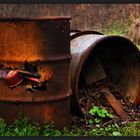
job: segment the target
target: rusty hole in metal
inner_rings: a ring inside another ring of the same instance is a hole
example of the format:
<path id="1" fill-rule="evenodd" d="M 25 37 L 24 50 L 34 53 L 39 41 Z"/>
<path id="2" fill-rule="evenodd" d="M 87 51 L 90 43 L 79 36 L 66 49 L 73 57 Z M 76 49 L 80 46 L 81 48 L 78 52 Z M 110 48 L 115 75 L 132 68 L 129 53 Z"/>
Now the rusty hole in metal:
<path id="1" fill-rule="evenodd" d="M 46 84 L 50 82 L 52 78 L 52 72 L 48 71 L 44 71 L 45 76 L 44 79 L 44 80 L 39 79 L 41 78 L 41 76 L 38 72 L 38 68 L 41 64 L 40 65 L 40 60 L 38 60 L 34 62 L 30 62 L 26 60 L 25 61 L 23 64 L 23 69 L 21 69 L 17 67 L 12 67 L 14 68 L 8 67 L 4 67 L 3 63 L 2 65 L 1 63 L 1 72 L 0 70 L 1 78 L 4 79 L 5 79 L 5 85 L 6 83 L 11 90 L 12 90 L 16 88 L 17 86 L 24 87 L 26 91 L 27 90 L 31 92 L 35 92 L 35 90 L 47 90 Z M 2 71 L 4 71 L 6 75 L 4 77 L 3 75 Z"/>
<path id="2" fill-rule="evenodd" d="M 29 62 L 26 60 L 25 59 L 24 65 L 24 69 L 30 72 L 37 73 L 38 70 L 37 65 L 38 67 L 37 62 L 37 61 L 34 63 Z"/>

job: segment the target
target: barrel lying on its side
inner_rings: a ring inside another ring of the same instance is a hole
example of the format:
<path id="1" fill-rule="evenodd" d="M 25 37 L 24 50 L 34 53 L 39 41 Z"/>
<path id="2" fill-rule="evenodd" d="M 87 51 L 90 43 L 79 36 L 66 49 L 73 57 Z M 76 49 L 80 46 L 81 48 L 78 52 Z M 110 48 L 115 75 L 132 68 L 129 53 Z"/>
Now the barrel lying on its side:
<path id="1" fill-rule="evenodd" d="M 83 111 L 79 103 L 80 97 L 78 90 L 80 86 L 83 76 L 88 76 L 87 82 L 88 81 L 89 83 L 92 79 L 93 82 L 97 80 L 103 80 L 100 78 L 104 78 L 103 79 L 107 76 L 112 83 L 116 86 L 119 91 L 124 97 L 129 99 L 129 101 L 135 105 L 137 105 L 140 101 L 140 97 L 139 99 L 140 93 L 140 52 L 132 42 L 126 38 L 119 36 L 108 36 L 100 34 L 97 34 L 91 31 L 83 31 L 85 32 L 76 33 L 71 35 L 71 52 L 72 56 L 71 65 L 71 85 L 73 93 L 72 94 L 72 102 L 71 100 L 72 112 L 75 114 L 79 114 L 83 115 Z M 100 67 L 96 60 L 97 58 L 101 63 L 103 67 L 103 68 Z"/>

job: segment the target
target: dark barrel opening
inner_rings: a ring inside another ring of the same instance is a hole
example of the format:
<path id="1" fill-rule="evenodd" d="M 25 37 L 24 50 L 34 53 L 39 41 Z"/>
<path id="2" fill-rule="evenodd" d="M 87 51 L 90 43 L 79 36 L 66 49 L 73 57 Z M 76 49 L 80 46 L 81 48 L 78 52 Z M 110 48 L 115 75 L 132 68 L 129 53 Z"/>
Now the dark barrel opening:
<path id="1" fill-rule="evenodd" d="M 92 48 L 90 52 L 83 63 L 83 64 L 78 81 L 78 90 L 82 88 L 83 83 L 86 83 L 87 88 L 88 87 L 93 86 L 98 87 L 99 83 L 106 83 L 111 86 L 115 87 L 115 91 L 116 90 L 121 93 L 122 96 L 127 99 L 133 104 L 137 104 L 139 103 L 138 96 L 139 92 L 140 76 L 140 69 L 139 52 L 137 48 L 135 47 L 133 43 L 128 40 L 124 38 L 114 38 L 108 37 L 92 45 L 91 48 Z M 83 97 L 82 93 L 78 91 L 78 98 L 79 102 Z M 80 109 L 84 111 L 82 108 Z"/>

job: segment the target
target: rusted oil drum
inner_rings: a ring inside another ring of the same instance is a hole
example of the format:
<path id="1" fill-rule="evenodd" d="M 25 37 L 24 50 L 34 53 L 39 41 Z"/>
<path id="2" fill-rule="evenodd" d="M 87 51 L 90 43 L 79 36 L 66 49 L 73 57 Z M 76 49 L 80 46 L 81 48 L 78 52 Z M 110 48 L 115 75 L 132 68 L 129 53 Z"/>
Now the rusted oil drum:
<path id="1" fill-rule="evenodd" d="M 17 118 L 19 114 L 23 113 L 28 115 L 31 117 L 31 121 L 35 121 L 40 123 L 44 123 L 46 121 L 50 122 L 54 122 L 58 128 L 62 128 L 69 125 L 70 119 L 70 73 L 69 69 L 71 56 L 70 53 L 70 28 L 69 17 L 52 17 L 48 18 L 28 18 L 22 19 L 18 18 L 14 19 L 0 19 L 0 61 L 1 69 L 10 69 L 14 70 L 16 69 L 23 70 L 27 69 L 24 65 L 28 63 L 30 68 L 33 66 L 37 74 L 41 76 L 40 80 L 45 81 L 45 88 L 42 89 L 38 88 L 34 88 L 34 90 L 26 90 L 27 86 L 35 86 L 37 83 L 30 83 L 27 79 L 22 82 L 18 85 L 11 88 L 6 84 L 5 79 L 0 79 L 0 117 L 5 119 L 9 123 L 13 122 Z"/>
<path id="2" fill-rule="evenodd" d="M 127 38 L 120 36 L 108 36 L 90 31 L 85 31 L 83 32 L 76 33 L 72 35 L 71 36 L 71 52 L 72 56 L 71 65 L 71 83 L 72 91 L 71 106 L 73 114 L 80 115 L 84 116 L 82 115 L 85 113 L 81 107 L 79 103 L 80 97 L 81 96 L 79 92 L 78 92 L 82 79 L 83 81 L 83 75 L 88 76 L 88 82 L 92 81 L 101 80 L 105 78 L 105 74 L 109 79 L 117 88 L 124 98 L 128 98 L 128 99 L 132 104 L 137 105 L 140 101 L 140 53 L 136 46 L 129 40 Z M 100 68 L 97 64 L 95 60 L 97 57 L 100 61 L 103 67 L 104 68 Z M 99 68 L 97 71 L 97 67 Z"/>

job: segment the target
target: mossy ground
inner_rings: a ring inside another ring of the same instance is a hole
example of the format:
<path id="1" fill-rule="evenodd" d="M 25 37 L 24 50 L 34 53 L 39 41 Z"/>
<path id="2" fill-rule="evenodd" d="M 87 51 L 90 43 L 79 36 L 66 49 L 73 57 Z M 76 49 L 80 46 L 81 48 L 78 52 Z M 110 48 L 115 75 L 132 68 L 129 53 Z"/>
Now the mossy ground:
<path id="1" fill-rule="evenodd" d="M 16 120 L 13 124 L 9 125 L 7 125 L 1 118 L 0 123 L 0 136 L 50 136 L 48 137 L 55 136 L 140 136 L 140 121 L 134 122 L 130 122 L 125 125 L 122 127 L 120 127 L 116 124 L 109 125 L 103 128 L 102 128 L 97 125 L 93 128 L 87 129 L 87 127 L 78 127 L 75 125 L 74 125 L 69 128 L 64 128 L 63 130 L 59 130 L 55 128 L 54 124 L 51 124 L 45 123 L 44 126 L 40 126 L 40 125 L 36 123 L 32 124 L 29 123 L 29 119 L 27 117 L 20 119 Z"/>

